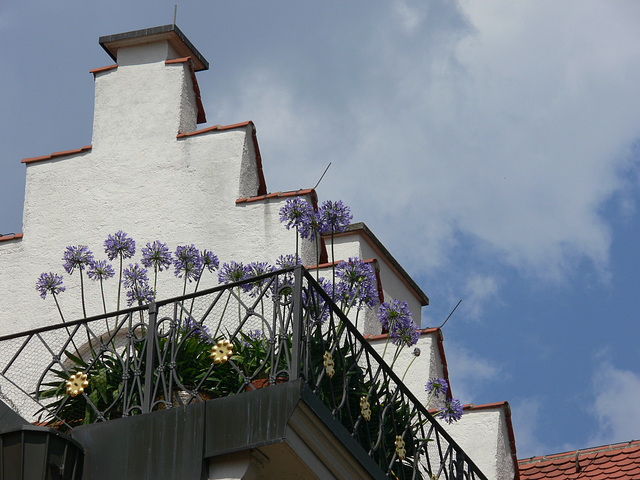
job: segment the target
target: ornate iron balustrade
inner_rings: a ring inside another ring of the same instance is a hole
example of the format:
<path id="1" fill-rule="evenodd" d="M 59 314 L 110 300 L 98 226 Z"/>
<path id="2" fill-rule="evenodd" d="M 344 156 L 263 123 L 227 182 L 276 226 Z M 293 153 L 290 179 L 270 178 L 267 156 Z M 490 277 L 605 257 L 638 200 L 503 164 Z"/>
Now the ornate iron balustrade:
<path id="1" fill-rule="evenodd" d="M 218 397 L 237 394 L 291 380 L 302 378 L 348 432 L 390 478 L 482 479 L 486 478 L 440 425 L 418 401 L 306 270 L 299 266 L 208 290 L 117 312 L 0 337 L 0 398 L 28 419 L 67 431 L 78 425 L 149 412 Z"/>

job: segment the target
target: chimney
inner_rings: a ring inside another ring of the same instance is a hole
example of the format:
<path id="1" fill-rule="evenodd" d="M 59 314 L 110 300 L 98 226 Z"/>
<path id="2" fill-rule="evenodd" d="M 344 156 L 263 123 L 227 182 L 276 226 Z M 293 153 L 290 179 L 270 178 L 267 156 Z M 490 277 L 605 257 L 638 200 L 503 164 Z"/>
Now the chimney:
<path id="1" fill-rule="evenodd" d="M 174 24 L 100 37 L 99 43 L 117 64 L 109 68 L 100 68 L 92 71 L 95 77 L 95 101 L 92 145 L 94 149 L 114 147 L 120 148 L 123 144 L 134 143 L 140 138 L 165 138 L 196 130 L 196 124 L 206 121 L 195 75 L 196 71 L 208 69 L 209 63 Z"/>

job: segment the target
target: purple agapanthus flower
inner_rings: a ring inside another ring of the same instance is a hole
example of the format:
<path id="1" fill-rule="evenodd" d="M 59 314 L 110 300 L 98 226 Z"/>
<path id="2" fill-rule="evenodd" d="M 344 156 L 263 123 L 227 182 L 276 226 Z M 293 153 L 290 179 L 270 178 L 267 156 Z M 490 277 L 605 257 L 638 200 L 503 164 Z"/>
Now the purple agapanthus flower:
<path id="1" fill-rule="evenodd" d="M 323 230 L 322 233 L 340 233 L 344 231 L 353 217 L 348 206 L 344 205 L 342 201 L 334 201 L 326 200 L 322 205 L 319 212 L 322 219 Z"/>
<path id="2" fill-rule="evenodd" d="M 175 268 L 174 273 L 177 278 L 184 278 L 190 282 L 193 280 L 198 280 L 201 272 L 201 258 L 200 253 L 193 244 L 188 246 L 178 246 L 174 255 L 174 259 L 173 263 Z"/>
<path id="3" fill-rule="evenodd" d="M 359 309 L 364 305 L 372 307 L 376 305 L 379 297 L 376 278 L 371 265 L 357 258 L 349 258 L 349 260 L 340 262 L 336 268 L 335 274 L 338 281 L 336 288 L 336 297 L 340 293 L 341 298 L 346 301 L 347 305 L 355 305 Z"/>
<path id="4" fill-rule="evenodd" d="M 393 300 L 391 304 L 384 302 L 380 305 L 378 312 L 378 317 L 381 323 L 383 331 L 389 331 L 393 329 L 395 324 L 408 318 L 410 319 L 412 314 L 406 302 L 401 302 L 397 300 Z"/>
<path id="5" fill-rule="evenodd" d="M 459 400 L 454 398 L 450 398 L 445 400 L 442 409 L 438 413 L 438 417 L 443 420 L 449 424 L 459 420 L 463 413 L 463 408 Z"/>
<path id="6" fill-rule="evenodd" d="M 142 257 L 141 261 L 144 266 L 158 271 L 162 271 L 169 268 L 172 264 L 172 256 L 166 244 L 157 240 L 152 243 L 147 243 L 145 247 L 142 248 Z"/>
<path id="7" fill-rule="evenodd" d="M 128 268 L 125 268 L 123 272 L 123 283 L 127 288 L 132 289 L 140 286 L 147 285 L 149 281 L 146 269 L 142 267 L 137 263 L 135 264 L 129 264 Z"/>
<path id="8" fill-rule="evenodd" d="M 293 267 L 302 263 L 300 257 L 294 254 L 287 255 L 280 255 L 276 261 L 276 266 L 280 269 L 288 268 Z"/>
<path id="9" fill-rule="evenodd" d="M 309 213 L 313 212 L 313 209 L 309 203 L 299 197 L 295 197 L 288 200 L 280 210 L 280 219 L 281 223 L 284 223 L 287 229 L 295 228 L 299 228 L 302 226 L 304 219 Z"/>
<path id="10" fill-rule="evenodd" d="M 105 260 L 100 260 L 98 261 L 93 261 L 90 266 L 87 272 L 88 277 L 96 281 L 103 280 L 113 277 L 115 273 L 113 267 Z"/>
<path id="11" fill-rule="evenodd" d="M 323 218 L 320 212 L 316 212 L 311 209 L 310 211 L 305 213 L 301 221 L 299 231 L 301 238 L 309 238 L 310 240 L 314 240 L 326 230 Z"/>
<path id="12" fill-rule="evenodd" d="M 219 266 L 219 261 L 217 256 L 212 252 L 204 249 L 200 257 L 200 261 L 201 267 L 204 271 L 205 267 L 210 272 L 214 272 Z"/>
<path id="13" fill-rule="evenodd" d="M 416 344 L 420 335 L 420 330 L 410 317 L 402 317 L 402 319 L 396 321 L 389 334 L 392 342 L 394 345 L 402 347 L 409 347 Z"/>
<path id="14" fill-rule="evenodd" d="M 224 263 L 220 270 L 218 274 L 218 278 L 220 283 L 232 283 L 246 279 L 250 274 L 249 267 L 240 262 L 232 261 L 228 263 Z"/>
<path id="15" fill-rule="evenodd" d="M 445 396 L 448 390 L 448 385 L 447 381 L 443 378 L 436 378 L 429 381 L 426 385 L 426 392 L 435 396 L 440 395 Z"/>
<path id="16" fill-rule="evenodd" d="M 263 275 L 269 273 L 273 271 L 273 267 L 266 262 L 256 262 L 258 261 L 250 263 L 247 267 L 249 272 L 248 277 L 255 277 Z M 262 286 L 269 282 L 269 277 L 266 277 L 261 280 L 252 282 L 250 285 L 251 291 L 251 296 L 254 297 L 260 294 Z"/>
<path id="17" fill-rule="evenodd" d="M 256 330 L 251 330 L 247 333 L 243 335 L 242 344 L 246 347 L 251 347 L 253 342 L 261 341 L 259 342 L 264 345 L 265 340 L 263 336 L 262 330 L 258 329 L 254 329 Z"/>
<path id="18" fill-rule="evenodd" d="M 145 302 L 149 303 L 153 301 L 153 289 L 146 283 L 136 285 L 135 287 L 129 289 L 126 294 L 127 298 L 127 305 L 130 306 L 136 303 L 141 304 Z"/>
<path id="19" fill-rule="evenodd" d="M 43 272 L 38 279 L 36 283 L 36 288 L 39 292 L 42 299 L 45 299 L 47 294 L 50 293 L 54 296 L 66 290 L 63 284 L 63 276 L 56 274 L 52 272 L 47 273 Z"/>
<path id="20" fill-rule="evenodd" d="M 118 257 L 124 259 L 133 257 L 136 251 L 135 242 L 132 238 L 128 237 L 126 233 L 121 230 L 113 235 L 108 235 L 108 236 L 104 243 L 105 248 L 105 252 L 107 255 L 109 260 L 113 260 Z"/>
<path id="21" fill-rule="evenodd" d="M 83 270 L 93 262 L 93 254 L 86 245 L 80 245 L 76 246 L 67 246 L 63 256 L 64 263 L 63 266 L 67 273 L 72 274 L 75 269 Z"/>
<path id="22" fill-rule="evenodd" d="M 182 329 L 182 334 L 189 334 L 192 332 L 194 332 L 196 336 L 203 340 L 211 340 L 212 336 L 208 328 L 203 324 L 201 324 L 193 319 L 193 318 L 188 316 L 184 320 L 184 325 Z"/>

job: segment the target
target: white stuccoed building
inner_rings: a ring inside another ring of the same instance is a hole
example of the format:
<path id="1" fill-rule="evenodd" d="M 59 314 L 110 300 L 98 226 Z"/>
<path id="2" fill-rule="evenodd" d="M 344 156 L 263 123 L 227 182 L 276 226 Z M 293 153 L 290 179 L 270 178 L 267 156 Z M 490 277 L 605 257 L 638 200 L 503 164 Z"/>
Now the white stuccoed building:
<path id="1" fill-rule="evenodd" d="M 73 150 L 22 160 L 26 167 L 23 233 L 0 238 L 0 309 L 3 313 L 1 336 L 57 323 L 61 320 L 50 297 L 43 301 L 34 287 L 41 272 L 63 273 L 62 256 L 67 245 L 87 245 L 98 259 L 107 259 L 102 246 L 107 235 L 123 230 L 135 240 L 138 251 L 148 242 L 161 239 L 172 251 L 179 245 L 195 244 L 198 248 L 211 250 L 223 261 L 266 261 L 273 264 L 279 256 L 295 252 L 295 232 L 284 229 L 278 214 L 287 199 L 298 195 L 313 205 L 319 204 L 314 189 L 268 193 L 254 123 L 246 122 L 197 128 L 206 121 L 195 73 L 209 68 L 205 59 L 174 24 L 100 38 L 100 44 L 117 64 L 92 70 L 95 80 L 95 100 L 93 134 L 90 145 Z M 514 435 L 507 403 L 468 407 L 462 420 L 448 429 L 489 479 L 504 480 L 517 478 Z M 408 303 L 416 323 L 420 326 L 422 307 L 428 305 L 428 298 L 364 223 L 356 223 L 334 238 L 335 261 L 356 257 L 372 262 L 378 279 L 380 300 L 400 299 Z M 429 378 L 448 376 L 441 330 L 424 329 L 418 344 L 422 352 L 404 380 L 421 402 L 428 400 L 424 387 Z M 58 298 L 67 321 L 82 317 L 78 277 L 64 274 L 67 291 Z M 316 266 L 316 244 L 303 240 L 300 245 L 301 260 L 310 269 L 320 268 L 323 275 L 328 275 L 330 238 L 323 238 L 320 266 Z M 386 341 L 373 310 L 360 313 L 358 326 L 381 354 Z M 182 294 L 182 285 L 169 273 L 159 277 L 158 296 L 165 298 Z M 95 284 L 86 284 L 87 315 L 102 314 L 101 294 Z M 399 376 L 403 375 L 411 359 L 409 351 L 395 364 Z M 118 281 L 105 282 L 107 299 L 114 299 Z M 217 277 L 213 275 L 203 278 L 203 287 L 217 285 Z"/>

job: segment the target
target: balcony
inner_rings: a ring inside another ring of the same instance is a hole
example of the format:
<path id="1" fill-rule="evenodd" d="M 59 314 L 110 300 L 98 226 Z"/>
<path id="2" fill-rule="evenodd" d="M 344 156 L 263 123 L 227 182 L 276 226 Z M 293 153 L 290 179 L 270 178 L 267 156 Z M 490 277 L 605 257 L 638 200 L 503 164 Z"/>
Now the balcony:
<path id="1" fill-rule="evenodd" d="M 296 474 L 302 478 L 487 479 L 381 358 L 304 267 L 299 266 L 192 294 L 107 314 L 0 337 L 0 399 L 29 423 L 67 435 L 85 450 L 84 471 L 86 478 L 262 478 Z M 4 416 L 0 407 L 0 449 L 4 448 L 3 439 L 16 430 L 16 415 Z M 82 478 L 80 471 L 73 477 L 59 468 L 61 478 Z M 0 451 L 0 463 L 9 461 Z"/>

